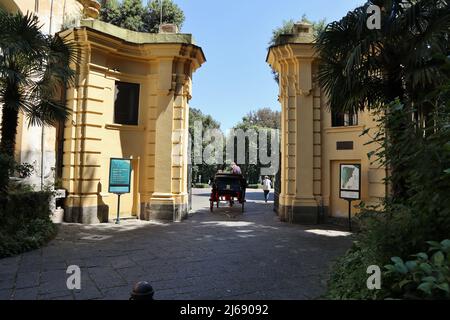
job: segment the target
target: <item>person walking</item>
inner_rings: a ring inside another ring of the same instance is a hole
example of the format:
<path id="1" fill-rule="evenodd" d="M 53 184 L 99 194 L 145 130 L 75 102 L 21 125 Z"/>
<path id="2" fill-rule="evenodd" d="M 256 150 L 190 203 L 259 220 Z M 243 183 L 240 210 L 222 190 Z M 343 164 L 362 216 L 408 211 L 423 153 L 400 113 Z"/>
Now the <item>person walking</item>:
<path id="1" fill-rule="evenodd" d="M 265 201 L 267 204 L 268 200 L 269 194 L 272 187 L 272 183 L 268 176 L 265 176 L 263 181 L 262 183 L 264 194 Z"/>

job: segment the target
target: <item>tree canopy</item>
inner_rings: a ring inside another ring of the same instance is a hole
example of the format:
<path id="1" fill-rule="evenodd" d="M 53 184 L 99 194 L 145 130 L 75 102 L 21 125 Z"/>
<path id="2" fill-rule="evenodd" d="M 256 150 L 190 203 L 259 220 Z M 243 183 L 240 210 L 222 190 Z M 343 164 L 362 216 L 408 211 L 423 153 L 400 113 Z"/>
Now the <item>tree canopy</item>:
<path id="1" fill-rule="evenodd" d="M 202 122 L 203 130 L 210 129 L 219 129 L 220 127 L 220 123 L 214 119 L 211 115 L 204 114 L 200 109 L 192 108 L 190 108 L 189 119 L 189 126 L 190 134 L 193 134 L 194 124 L 197 120 Z"/>
<path id="2" fill-rule="evenodd" d="M 103 0 L 100 15 L 100 20 L 131 30 L 141 32 L 157 33 L 159 29 L 161 9 L 161 0 L 156 0 L 148 1 L 146 6 L 143 5 L 141 0 L 125 0 L 121 1 L 117 0 Z M 163 23 L 172 23 L 178 26 L 178 29 L 181 30 L 185 17 L 183 12 L 179 6 L 171 0 L 163 0 L 163 7 L 162 9 L 163 15 L 162 19 Z"/>
<path id="3" fill-rule="evenodd" d="M 450 17 L 449 4 L 445 1 L 423 0 L 421 1 L 404 1 L 402 6 L 398 7 L 396 13 L 391 10 L 392 1 L 377 1 L 383 7 L 381 20 L 382 28 L 378 30 L 370 30 L 365 26 L 369 16 L 366 12 L 367 5 L 356 8 L 340 20 L 329 24 L 324 32 L 321 32 L 316 45 L 321 62 L 318 80 L 330 98 L 330 108 L 336 111 L 353 111 L 357 109 L 374 108 L 386 105 L 398 98 L 404 103 L 419 104 L 417 92 L 433 89 L 447 80 L 442 68 L 448 61 L 449 48 L 448 35 Z"/>
<path id="4" fill-rule="evenodd" d="M 272 133 L 267 131 L 262 132 L 262 130 L 273 129 L 280 129 L 281 115 L 280 111 L 275 111 L 268 108 L 263 108 L 250 112 L 243 117 L 241 121 L 236 124 L 233 129 L 237 130 L 241 130 L 245 133 L 252 132 L 256 134 L 261 133 L 269 134 L 268 142 L 267 151 L 271 153 L 272 147 L 271 143 Z M 225 170 L 232 160 L 238 162 L 237 155 L 237 151 L 239 140 L 233 141 L 235 159 L 227 159 L 226 148 L 223 149 L 223 159 L 229 162 L 222 164 L 216 164 L 210 165 L 206 163 L 198 164 L 193 162 L 192 168 L 193 172 L 192 176 L 194 182 L 207 182 L 209 178 L 213 177 L 218 169 Z M 250 164 L 250 148 L 253 148 L 252 152 L 259 154 L 259 141 L 257 136 L 256 141 L 251 139 L 246 139 L 245 144 L 245 164 L 239 163 L 240 166 L 249 183 L 258 183 L 261 175 L 261 169 L 268 166 L 260 163 L 254 164 Z M 220 130 L 220 123 L 215 120 L 212 116 L 203 113 L 198 109 L 190 108 L 189 129 L 190 137 L 194 140 L 194 126 L 197 121 L 201 121 L 203 133 L 202 137 L 203 139 L 207 129 L 216 129 Z M 224 139 L 224 147 L 232 137 L 221 134 Z M 191 141 L 191 159 L 195 159 L 194 150 L 192 146 L 193 141 Z M 209 142 L 202 141 L 202 153 Z"/>
<path id="5" fill-rule="evenodd" d="M 281 115 L 280 111 L 275 111 L 269 108 L 261 108 L 255 111 L 251 111 L 243 117 L 241 122 L 236 125 L 235 128 L 242 128 L 244 129 L 253 127 L 257 128 L 261 128 L 280 129 Z"/>
<path id="6" fill-rule="evenodd" d="M 272 132 L 266 130 L 271 129 L 279 130 L 281 127 L 281 115 L 280 111 L 275 111 L 269 108 L 261 108 L 255 111 L 251 111 L 245 115 L 239 123 L 235 125 L 234 129 L 240 129 L 247 133 L 253 131 L 258 134 L 269 134 L 270 138 L 267 140 L 268 146 L 261 146 L 258 137 L 256 140 L 246 139 L 245 144 L 245 164 L 240 164 L 241 168 L 249 183 L 253 184 L 258 183 L 261 177 L 261 169 L 268 166 L 262 164 L 260 160 L 255 164 L 254 163 L 250 163 L 251 153 L 255 151 L 259 155 L 261 150 L 264 150 L 271 154 L 273 149 L 272 142 Z M 235 143 L 235 156 L 237 156 L 237 144 L 239 143 L 236 139 Z M 274 152 L 278 152 L 276 149 Z"/>
<path id="7" fill-rule="evenodd" d="M 201 183 L 208 182 L 208 178 L 209 179 L 214 176 L 217 171 L 219 167 L 218 165 L 210 165 L 204 162 L 200 164 L 194 162 L 195 158 L 193 143 L 196 143 L 194 133 L 195 122 L 201 122 L 202 128 L 201 139 L 202 137 L 202 146 L 201 153 L 206 146 L 206 144 L 203 140 L 204 135 L 206 130 L 213 129 L 220 129 L 220 123 L 214 119 L 211 115 L 204 114 L 201 110 L 194 108 L 190 108 L 189 115 L 189 132 L 191 140 L 191 149 L 192 171 L 192 178 L 193 182 L 197 182 Z"/>

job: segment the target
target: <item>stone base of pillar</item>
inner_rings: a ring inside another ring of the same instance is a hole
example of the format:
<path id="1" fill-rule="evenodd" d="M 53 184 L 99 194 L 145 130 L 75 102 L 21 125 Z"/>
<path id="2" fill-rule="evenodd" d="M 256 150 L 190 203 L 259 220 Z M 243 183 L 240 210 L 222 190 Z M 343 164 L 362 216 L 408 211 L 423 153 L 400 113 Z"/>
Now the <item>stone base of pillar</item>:
<path id="1" fill-rule="evenodd" d="M 188 212 L 188 202 L 184 203 L 179 203 L 170 195 L 163 195 L 155 195 L 151 198 L 149 203 L 141 203 L 141 214 L 140 216 L 141 220 L 151 221 L 174 222 L 180 222 L 187 218 Z"/>
<path id="2" fill-rule="evenodd" d="M 50 217 L 53 223 L 58 224 L 64 222 L 64 209 L 60 208 L 58 208 L 53 210 L 52 209 L 52 213 Z"/>
<path id="3" fill-rule="evenodd" d="M 71 223 L 91 224 L 104 223 L 108 223 L 109 213 L 109 207 L 106 205 L 98 205 L 100 206 L 77 207 L 64 207 L 64 222 Z"/>
<path id="4" fill-rule="evenodd" d="M 278 214 L 281 221 L 299 224 L 314 224 L 323 223 L 323 217 L 327 217 L 328 207 L 323 207 L 321 213 L 318 206 L 309 206 L 287 205 L 283 205 L 279 204 Z"/>

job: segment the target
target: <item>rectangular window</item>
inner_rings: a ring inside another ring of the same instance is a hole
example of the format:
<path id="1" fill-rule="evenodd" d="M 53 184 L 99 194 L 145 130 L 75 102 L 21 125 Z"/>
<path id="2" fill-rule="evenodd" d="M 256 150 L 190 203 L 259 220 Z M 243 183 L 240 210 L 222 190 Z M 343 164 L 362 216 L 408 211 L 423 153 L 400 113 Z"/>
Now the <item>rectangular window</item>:
<path id="1" fill-rule="evenodd" d="M 357 113 L 349 113 L 333 112 L 332 115 L 332 127 L 337 127 L 354 126 L 358 125 L 358 117 Z"/>
<path id="2" fill-rule="evenodd" d="M 114 113 L 114 123 L 118 124 L 129 125 L 138 125 L 139 101 L 140 85 L 138 84 L 116 81 L 115 86 Z"/>

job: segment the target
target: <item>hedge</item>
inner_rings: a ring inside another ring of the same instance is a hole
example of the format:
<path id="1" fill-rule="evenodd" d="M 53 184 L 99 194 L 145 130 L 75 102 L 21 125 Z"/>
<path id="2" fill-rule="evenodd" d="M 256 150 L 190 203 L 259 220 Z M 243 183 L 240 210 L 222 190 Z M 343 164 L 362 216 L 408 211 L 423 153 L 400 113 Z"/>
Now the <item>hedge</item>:
<path id="1" fill-rule="evenodd" d="M 210 185 L 201 183 L 197 183 L 193 186 L 196 188 L 206 189 L 211 187 Z"/>
<path id="2" fill-rule="evenodd" d="M 49 192 L 14 192 L 12 193 L 0 195 L 0 258 L 17 254 L 38 248 L 45 244 L 56 235 L 56 227 L 52 222 L 50 218 L 49 199 L 51 195 Z"/>

